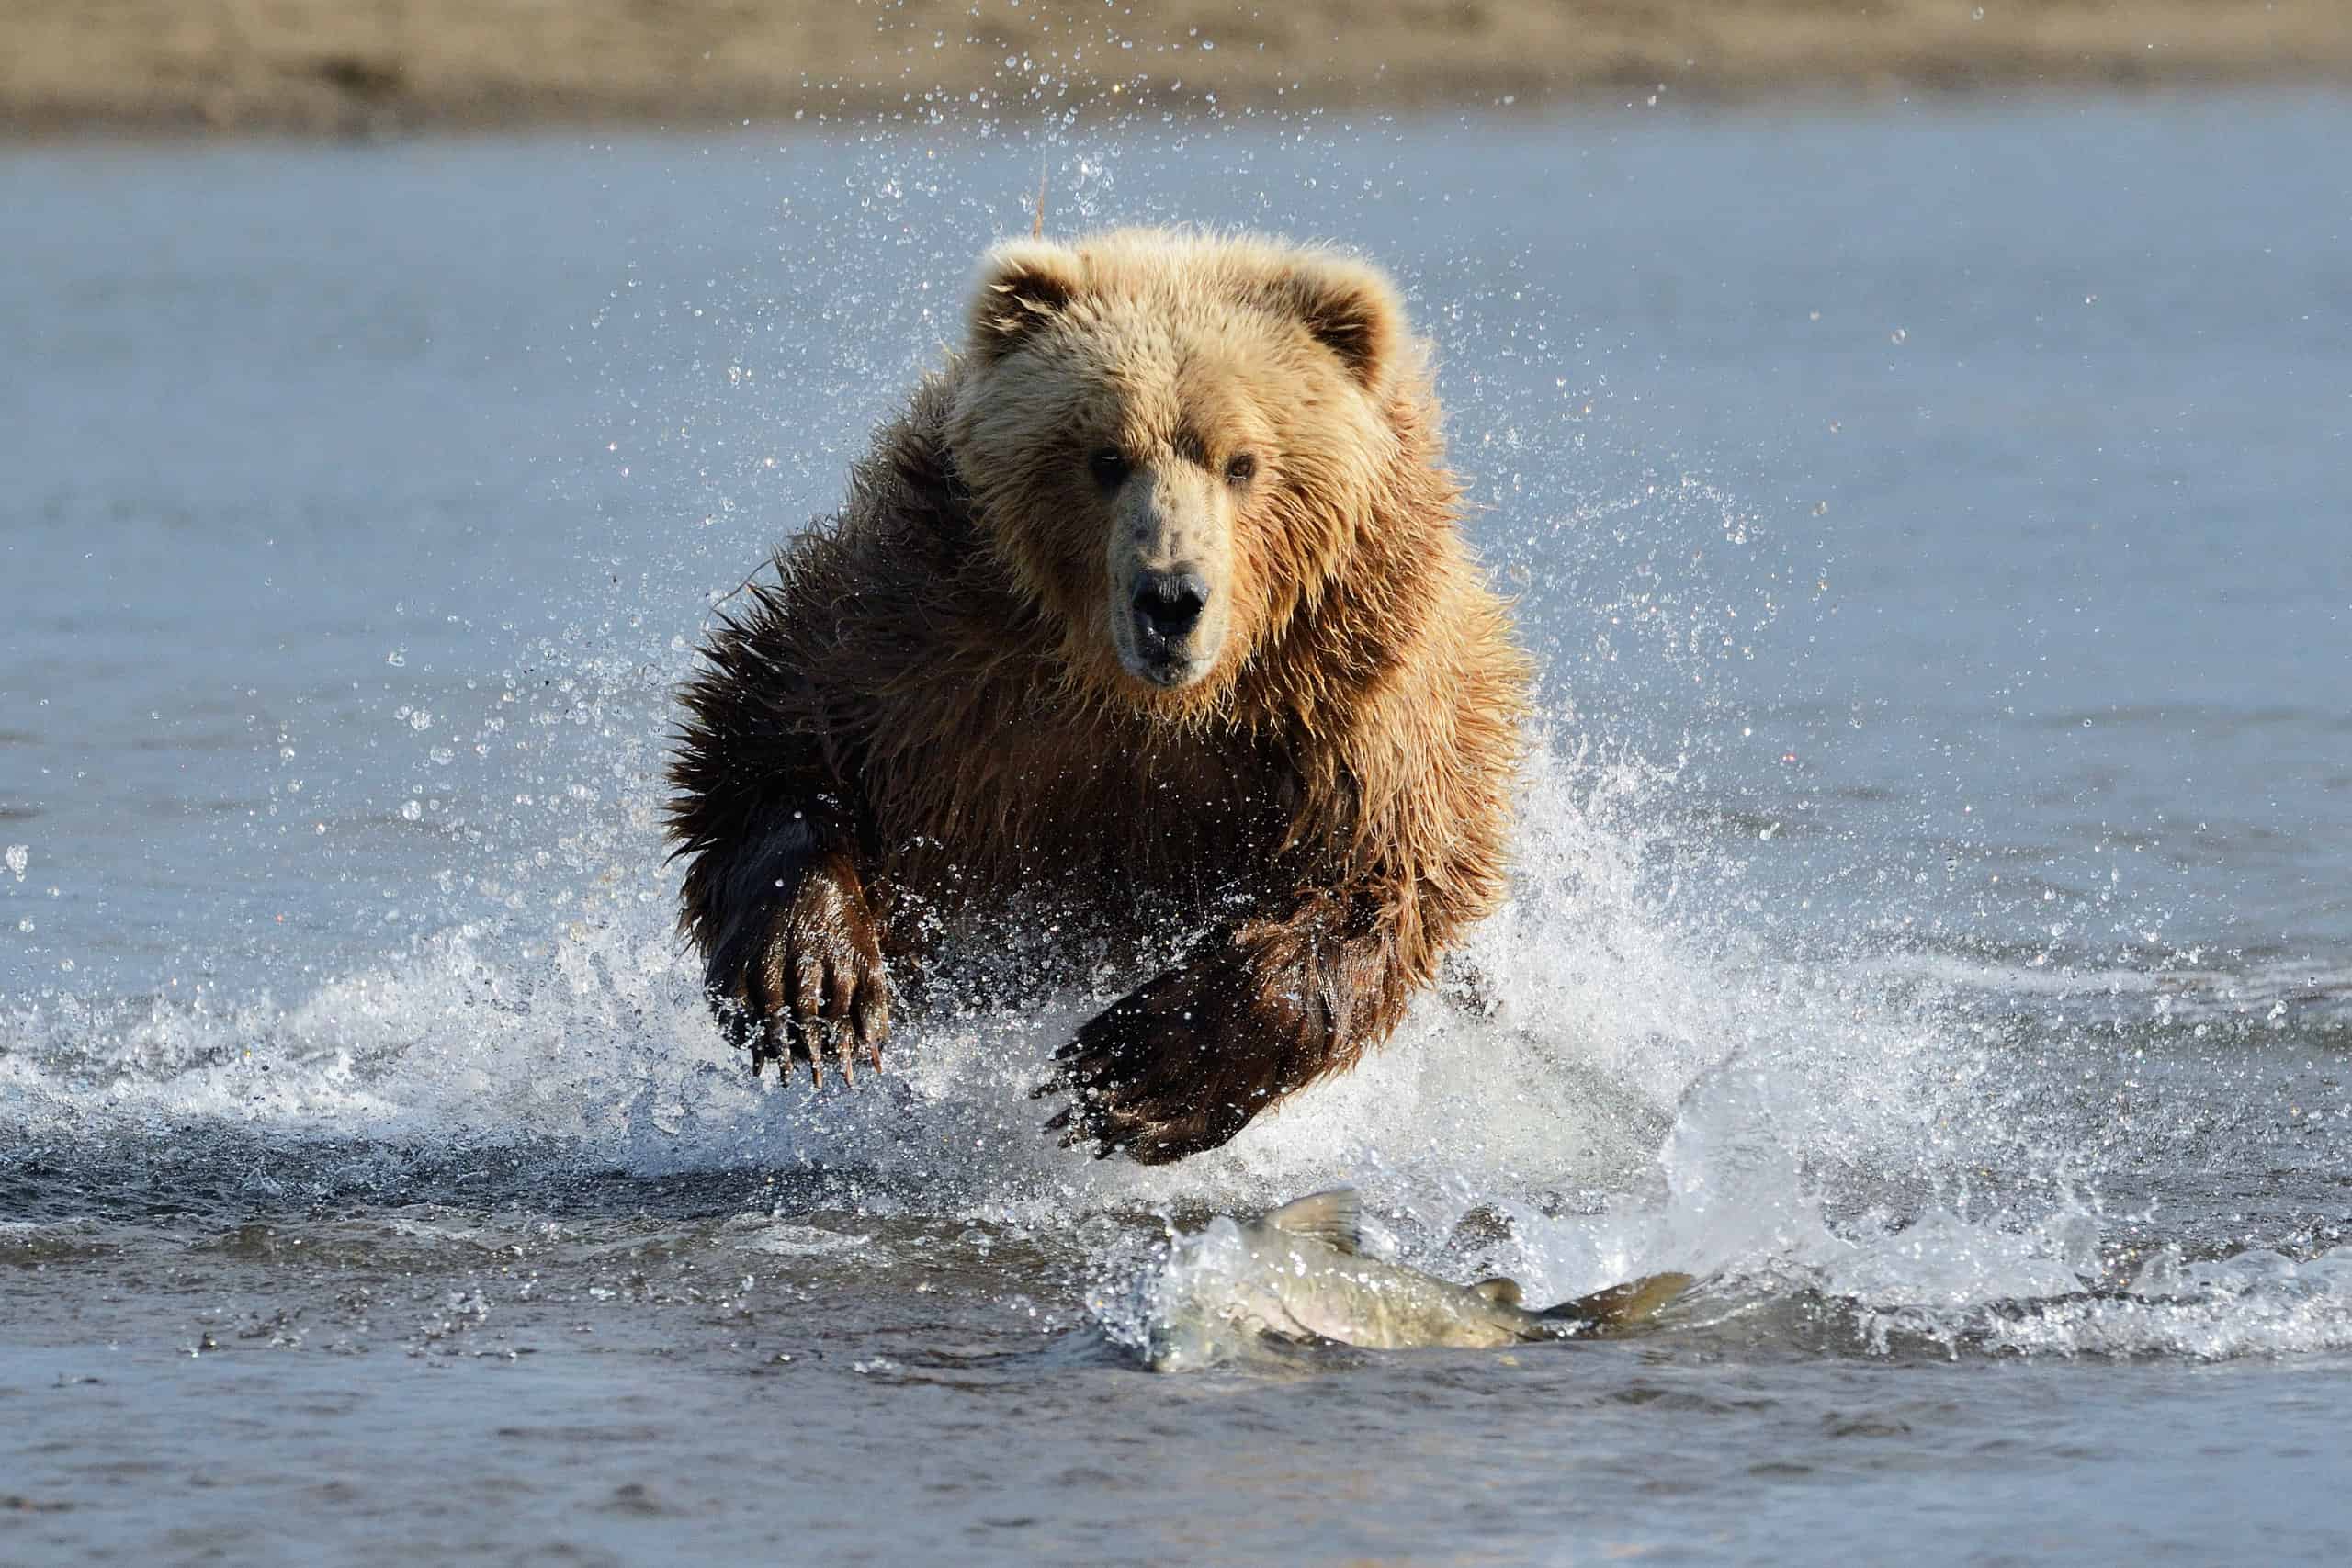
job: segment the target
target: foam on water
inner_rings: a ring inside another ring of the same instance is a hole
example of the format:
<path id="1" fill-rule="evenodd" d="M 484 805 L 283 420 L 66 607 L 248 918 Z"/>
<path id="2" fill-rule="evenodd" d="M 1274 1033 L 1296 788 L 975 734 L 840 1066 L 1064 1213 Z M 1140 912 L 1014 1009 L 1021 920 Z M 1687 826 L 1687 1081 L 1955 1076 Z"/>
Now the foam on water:
<path id="1" fill-rule="evenodd" d="M 590 887 L 547 930 L 538 897 L 448 926 L 400 954 L 329 979 L 298 998 L 103 999 L 58 990 L 13 1008 L 0 1069 L 17 1130 L 92 1136 L 184 1124 L 245 1125 L 275 1135 L 548 1142 L 643 1173 L 727 1162 L 850 1167 L 924 1206 L 1259 1196 L 1377 1167 L 1420 1183 L 1611 1188 L 1641 1166 L 1695 1077 L 1758 1038 L 1798 1032 L 1816 998 L 1785 976 L 1748 987 L 1736 942 L 1664 914 L 1634 823 L 1647 784 L 1633 766 L 1589 767 L 1544 751 L 1526 780 L 1521 873 L 1509 907 L 1476 935 L 1450 981 L 1363 1069 L 1320 1088 L 1215 1155 L 1167 1174 L 1071 1159 L 1035 1135 L 1040 1111 L 1024 1098 L 1057 1043 L 1115 991 L 1043 994 L 1023 1008 L 913 1021 L 900 1032 L 888 1077 L 855 1089 L 755 1086 L 718 1041 L 699 998 L 695 968 L 671 928 L 672 875 L 650 822 L 632 815 L 606 825 L 593 853 L 573 859 Z"/>
<path id="2" fill-rule="evenodd" d="M 2116 1151 L 2088 1139 L 2066 1074 L 2015 1046 L 1960 1001 L 1961 982 L 1900 964 L 1800 958 L 1774 950 L 1742 916 L 1741 861 L 1723 845 L 1679 836 L 1675 773 L 1576 753 L 1540 735 L 1524 783 L 1511 897 L 1386 1048 L 1206 1156 L 1168 1171 L 1084 1159 L 1054 1147 L 1026 1091 L 1069 1029 L 1115 994 L 1071 989 L 903 1026 L 886 1077 L 853 1088 L 755 1085 L 717 1037 L 670 919 L 671 875 L 650 813 L 628 808 L 574 825 L 554 897 L 502 897 L 391 957 L 343 973 L 293 998 L 121 1000 L 56 992 L 15 1003 L 0 1022 L 0 1097 L 11 1145 L 82 1162 L 139 1138 L 296 1156 L 312 1145 L 338 1151 L 310 1180 L 332 1190 L 356 1167 L 394 1173 L 419 1150 L 528 1148 L 542 1170 L 776 1173 L 869 1213 L 983 1218 L 1048 1231 L 1103 1208 L 1254 1208 L 1340 1181 L 1365 1188 L 1391 1251 L 1460 1277 L 1507 1271 L 1549 1301 L 1661 1269 L 1688 1269 L 1747 1302 L 1810 1292 L 1849 1303 L 1862 1348 L 1919 1341 L 2007 1352 L 2212 1355 L 2352 1346 L 2352 1266 L 2341 1248 L 2297 1260 L 2267 1250 L 2148 1264 L 2123 1280 L 2103 1190 Z M 1499 1239 L 1462 1245 L 1453 1224 L 1473 1208 L 1503 1220 Z M 1097 1262 L 1104 1277 L 1159 1267 L 1115 1242 Z M 288 1197 L 284 1170 L 254 1175 L 249 1198 Z"/>

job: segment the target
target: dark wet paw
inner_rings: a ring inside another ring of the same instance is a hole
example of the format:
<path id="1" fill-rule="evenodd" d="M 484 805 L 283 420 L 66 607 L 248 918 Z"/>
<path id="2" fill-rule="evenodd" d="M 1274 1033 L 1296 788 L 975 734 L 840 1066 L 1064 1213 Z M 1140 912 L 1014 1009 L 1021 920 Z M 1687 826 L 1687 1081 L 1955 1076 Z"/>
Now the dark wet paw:
<path id="1" fill-rule="evenodd" d="M 877 938 L 859 882 L 843 856 L 809 867 L 790 902 L 777 909 L 764 936 L 738 976 L 714 976 L 714 1000 L 732 1041 L 750 1049 L 755 1076 L 770 1059 L 778 1062 L 780 1077 L 789 1078 L 797 1064 L 807 1064 L 816 1084 L 822 1085 L 829 1055 L 853 1083 L 860 1054 L 878 1071 L 888 1028 L 888 988 Z"/>
<path id="2" fill-rule="evenodd" d="M 1053 1075 L 1032 1092 L 1032 1099 L 1068 1095 L 1069 1103 L 1045 1124 L 1067 1148 L 1091 1145 L 1098 1159 L 1118 1152 L 1141 1164 L 1170 1163 L 1224 1144 L 1248 1122 L 1261 1096 L 1238 1092 L 1216 974 L 1184 970 L 1162 976 L 1080 1027 L 1075 1040 L 1057 1052 Z"/>

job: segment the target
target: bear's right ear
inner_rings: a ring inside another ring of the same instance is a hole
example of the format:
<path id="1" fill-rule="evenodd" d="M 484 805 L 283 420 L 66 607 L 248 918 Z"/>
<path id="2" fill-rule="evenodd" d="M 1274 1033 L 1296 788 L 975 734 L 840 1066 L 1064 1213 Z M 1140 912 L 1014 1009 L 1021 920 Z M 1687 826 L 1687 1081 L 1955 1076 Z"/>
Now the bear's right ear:
<path id="1" fill-rule="evenodd" d="M 989 363 L 1004 357 L 1066 307 L 1080 288 L 1080 269 L 1078 256 L 1064 246 L 1038 240 L 1015 240 L 998 244 L 984 259 L 969 315 L 969 347 L 975 357 Z"/>

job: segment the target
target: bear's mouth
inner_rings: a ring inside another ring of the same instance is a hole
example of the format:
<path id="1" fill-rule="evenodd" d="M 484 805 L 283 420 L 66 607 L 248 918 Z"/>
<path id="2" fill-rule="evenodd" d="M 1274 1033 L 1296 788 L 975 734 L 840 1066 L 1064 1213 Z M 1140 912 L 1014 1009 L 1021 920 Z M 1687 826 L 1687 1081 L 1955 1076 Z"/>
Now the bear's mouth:
<path id="1" fill-rule="evenodd" d="M 1132 630 L 1113 639 L 1118 663 L 1129 677 L 1159 692 L 1172 692 L 1198 683 L 1208 676 L 1216 662 L 1213 653 L 1198 647 L 1196 640 L 1177 641 L 1156 639 Z"/>
<path id="2" fill-rule="evenodd" d="M 1130 664 L 1131 672 L 1162 690 L 1173 690 L 1191 683 L 1205 672 L 1209 661 L 1171 650 L 1141 652 Z"/>

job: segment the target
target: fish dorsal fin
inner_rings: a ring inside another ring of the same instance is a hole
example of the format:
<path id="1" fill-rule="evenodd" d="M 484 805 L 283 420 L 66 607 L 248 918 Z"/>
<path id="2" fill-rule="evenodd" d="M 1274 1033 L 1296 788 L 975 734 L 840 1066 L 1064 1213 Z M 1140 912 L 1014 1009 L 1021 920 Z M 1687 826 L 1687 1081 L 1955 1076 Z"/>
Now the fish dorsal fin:
<path id="1" fill-rule="evenodd" d="M 1521 1306 L 1523 1299 L 1521 1288 L 1514 1280 L 1506 1277 L 1493 1277 L 1477 1282 L 1472 1288 L 1475 1293 L 1495 1304 L 1512 1307 Z"/>
<path id="2" fill-rule="evenodd" d="M 1301 1198 L 1264 1214 L 1264 1224 L 1290 1235 L 1314 1239 L 1343 1254 L 1353 1255 L 1358 1251 L 1361 1235 L 1361 1208 L 1359 1197 L 1354 1189 L 1341 1188 Z"/>

